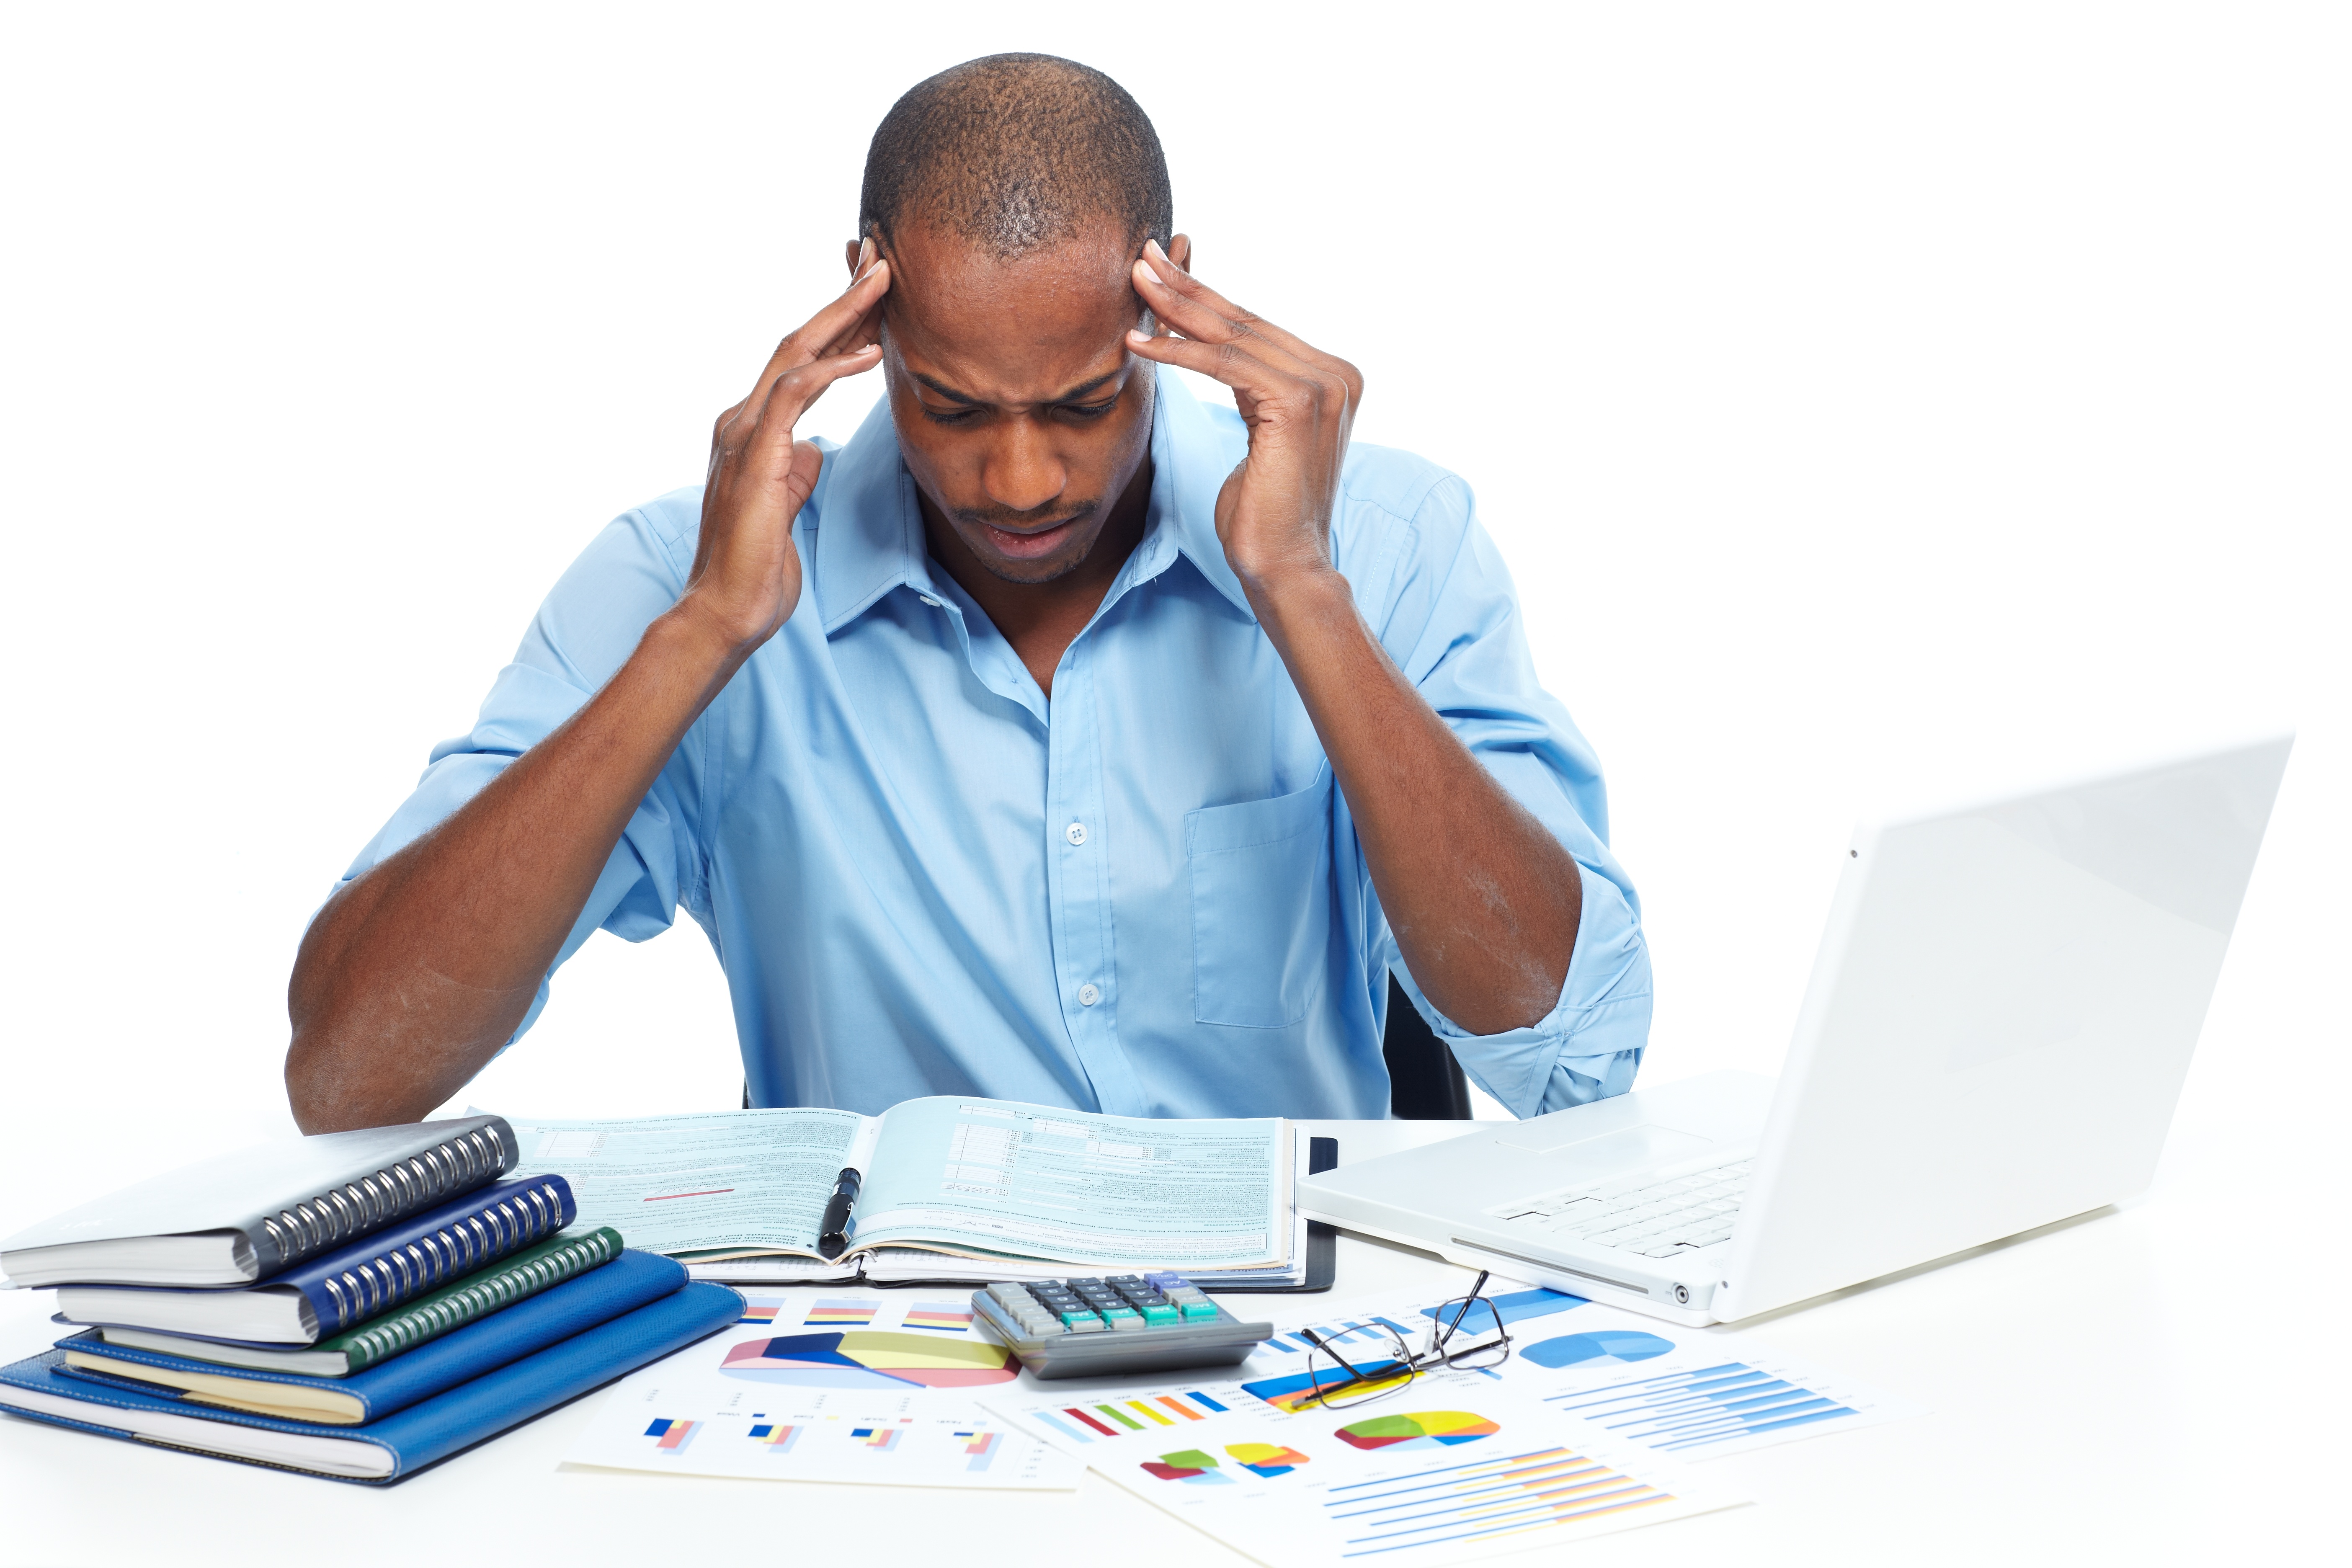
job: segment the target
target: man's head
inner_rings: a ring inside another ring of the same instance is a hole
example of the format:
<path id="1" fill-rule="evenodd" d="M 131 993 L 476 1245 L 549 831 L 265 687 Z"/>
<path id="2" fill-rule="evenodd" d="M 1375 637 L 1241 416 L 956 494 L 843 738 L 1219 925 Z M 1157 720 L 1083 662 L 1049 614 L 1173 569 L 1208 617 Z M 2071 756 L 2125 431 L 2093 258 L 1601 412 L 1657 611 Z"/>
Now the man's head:
<path id="1" fill-rule="evenodd" d="M 1102 73 L 1050 56 L 1001 55 L 969 62 L 920 83 L 898 100 L 877 131 L 868 153 L 852 268 L 866 240 L 892 261 L 886 310 L 886 377 L 901 448 L 919 485 L 981 567 L 1010 583 L 1046 583 L 1083 563 L 1147 457 L 1154 387 L 1151 366 L 1128 353 L 1123 337 L 1143 313 L 1128 270 L 1147 240 L 1156 239 L 1183 266 L 1190 247 L 1171 231 L 1172 207 L 1165 161 L 1151 124 L 1130 96 Z"/>

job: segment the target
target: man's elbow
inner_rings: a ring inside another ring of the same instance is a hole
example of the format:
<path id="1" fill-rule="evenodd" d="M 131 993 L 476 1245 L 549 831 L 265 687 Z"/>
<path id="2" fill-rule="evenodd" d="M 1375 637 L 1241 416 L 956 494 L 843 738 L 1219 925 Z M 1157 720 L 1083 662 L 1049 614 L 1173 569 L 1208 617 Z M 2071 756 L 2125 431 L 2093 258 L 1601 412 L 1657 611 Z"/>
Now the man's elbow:
<path id="1" fill-rule="evenodd" d="M 299 1128 L 307 1135 L 384 1124 L 394 1119 L 378 1116 L 364 1096 L 355 1094 L 331 1047 L 316 1031 L 296 1030 L 289 1043 L 284 1065 L 284 1080 L 290 1111 Z"/>

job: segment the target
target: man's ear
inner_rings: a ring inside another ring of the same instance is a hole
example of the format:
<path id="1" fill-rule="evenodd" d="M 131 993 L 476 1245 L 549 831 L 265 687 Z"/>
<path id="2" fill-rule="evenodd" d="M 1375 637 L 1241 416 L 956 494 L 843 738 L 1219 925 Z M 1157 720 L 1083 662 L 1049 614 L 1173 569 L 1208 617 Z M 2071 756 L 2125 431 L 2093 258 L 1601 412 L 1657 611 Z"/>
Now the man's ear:
<path id="1" fill-rule="evenodd" d="M 1180 268 L 1189 273 L 1192 270 L 1192 246 L 1189 236 L 1181 232 L 1173 235 L 1166 248 L 1166 253 L 1172 263 Z"/>

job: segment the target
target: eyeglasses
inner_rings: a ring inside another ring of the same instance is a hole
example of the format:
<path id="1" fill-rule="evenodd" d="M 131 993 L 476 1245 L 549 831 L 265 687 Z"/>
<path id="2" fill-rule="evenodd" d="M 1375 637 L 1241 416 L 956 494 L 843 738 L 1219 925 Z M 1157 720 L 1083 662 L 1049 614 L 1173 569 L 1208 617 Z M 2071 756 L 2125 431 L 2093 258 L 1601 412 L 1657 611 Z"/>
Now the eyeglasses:
<path id="1" fill-rule="evenodd" d="M 1400 1331 L 1385 1323 L 1378 1325 L 1387 1336 L 1391 1354 L 1384 1360 L 1360 1355 L 1361 1362 L 1350 1362 L 1330 1341 L 1310 1329 L 1299 1332 L 1316 1347 L 1308 1353 L 1307 1369 L 1313 1393 L 1306 1402 L 1334 1410 L 1356 1407 L 1408 1387 L 1420 1373 L 1443 1369 L 1475 1370 L 1496 1366 L 1510 1356 L 1510 1338 L 1498 1311 L 1482 1294 L 1490 1275 L 1482 1270 L 1467 1294 L 1444 1301 L 1433 1310 L 1426 1344 L 1416 1354 Z M 1480 1338 L 1491 1331 L 1494 1339 Z"/>

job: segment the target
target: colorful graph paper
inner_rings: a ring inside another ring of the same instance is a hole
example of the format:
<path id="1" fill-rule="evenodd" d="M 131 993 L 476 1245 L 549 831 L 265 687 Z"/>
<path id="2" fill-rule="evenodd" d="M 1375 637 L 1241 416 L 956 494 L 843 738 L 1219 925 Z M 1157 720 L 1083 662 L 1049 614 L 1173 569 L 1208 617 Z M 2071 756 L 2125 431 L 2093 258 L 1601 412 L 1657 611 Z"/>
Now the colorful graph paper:
<path id="1" fill-rule="evenodd" d="M 803 1426 L 777 1423 L 759 1423 L 751 1426 L 749 1434 L 751 1440 L 759 1444 L 770 1446 L 775 1454 L 786 1453 L 796 1444 L 804 1429 Z"/>
<path id="2" fill-rule="evenodd" d="M 969 1457 L 965 1467 L 968 1471 L 986 1471 L 1003 1445 L 1003 1434 L 995 1431 L 959 1431 L 954 1436 L 963 1446 L 963 1451 Z"/>
<path id="3" fill-rule="evenodd" d="M 1383 1480 L 1330 1487 L 1321 1505 L 1333 1524 L 1345 1533 L 1345 1556 L 1376 1556 L 1412 1547 L 1429 1547 L 1588 1523 L 1675 1501 L 1673 1495 L 1566 1447 L 1554 1447 Z"/>
<path id="4" fill-rule="evenodd" d="M 1033 1411 L 1036 1419 L 1062 1435 L 1080 1442 L 1092 1442 L 1135 1433 L 1154 1432 L 1205 1419 L 1209 1415 L 1225 1413 L 1227 1406 L 1200 1390 L 1149 1397 Z"/>
<path id="5" fill-rule="evenodd" d="M 673 1455 L 682 1453 L 708 1423 L 675 1418 L 655 1418 L 642 1436 L 656 1440 L 654 1446 L 657 1450 Z"/>
<path id="6" fill-rule="evenodd" d="M 782 1299 L 769 1298 L 749 1298 L 743 1313 L 737 1321 L 740 1324 L 768 1325 L 773 1323 L 782 1304 Z"/>
<path id="7" fill-rule="evenodd" d="M 812 1305 L 804 1321 L 808 1326 L 827 1325 L 863 1326 L 871 1322 L 878 1310 L 875 1303 L 841 1300 L 818 1300 Z"/>
<path id="8" fill-rule="evenodd" d="M 908 1309 L 904 1321 L 905 1328 L 955 1332 L 969 1331 L 973 1314 L 968 1304 L 944 1303 L 918 1303 Z"/>
<path id="9" fill-rule="evenodd" d="M 851 1438 L 864 1447 L 881 1451 L 888 1451 L 897 1448 L 905 1430 L 903 1426 L 862 1426 L 852 1428 Z"/>
<path id="10" fill-rule="evenodd" d="M 1630 1440 L 1663 1452 L 1687 1452 L 1756 1436 L 1858 1415 L 1856 1411 L 1838 1400 L 1738 1361 L 1621 1383 L 1602 1390 L 1549 1396 L 1546 1401 Z"/>

